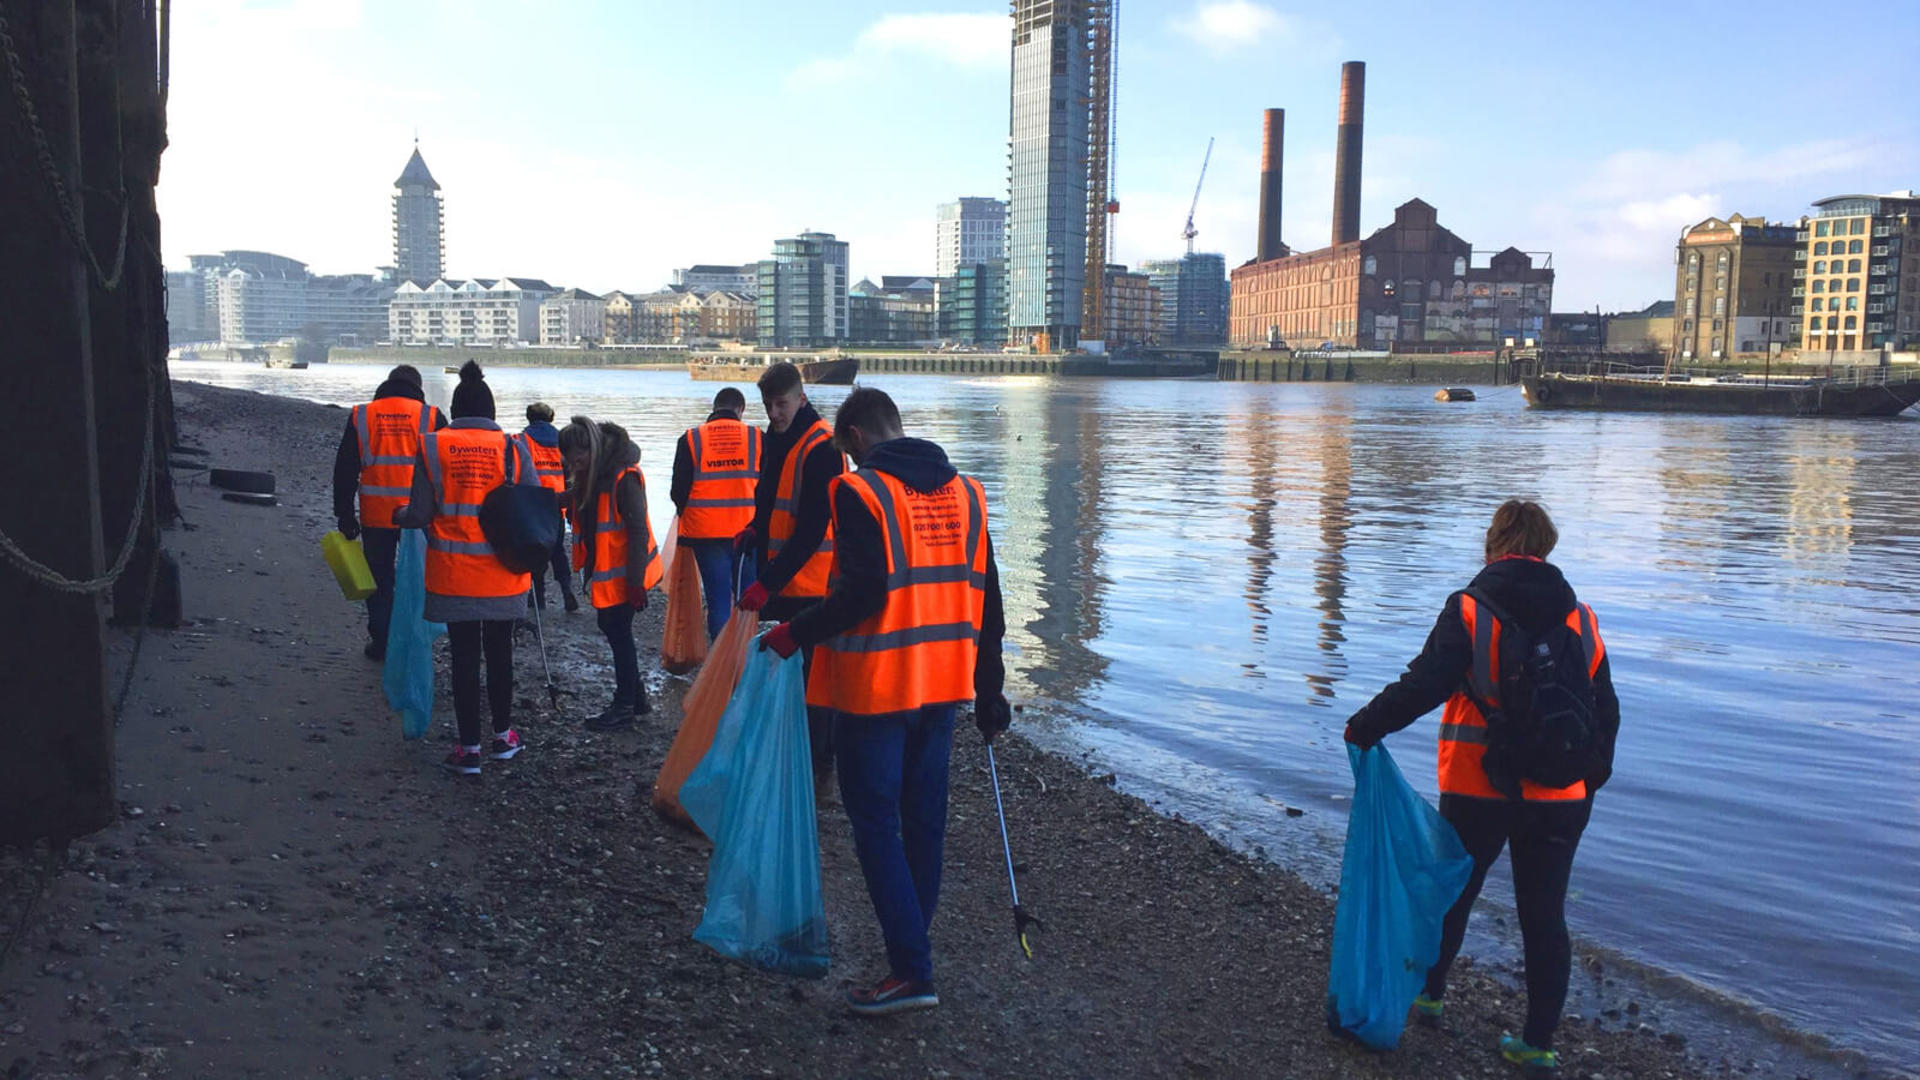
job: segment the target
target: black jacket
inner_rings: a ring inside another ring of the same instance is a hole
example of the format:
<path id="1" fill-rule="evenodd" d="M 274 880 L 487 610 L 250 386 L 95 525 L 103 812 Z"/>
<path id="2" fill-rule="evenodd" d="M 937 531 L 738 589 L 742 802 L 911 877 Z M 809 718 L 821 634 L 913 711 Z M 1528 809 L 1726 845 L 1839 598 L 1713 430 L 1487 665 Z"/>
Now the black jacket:
<path id="1" fill-rule="evenodd" d="M 1348 732 L 1360 742 L 1370 743 L 1407 726 L 1464 688 L 1472 665 L 1473 646 L 1460 615 L 1459 593 L 1450 595 L 1420 655 L 1411 662 L 1404 674 L 1351 717 Z M 1559 570 L 1549 563 L 1523 559 L 1505 559 L 1486 565 L 1471 584 L 1531 635 L 1542 634 L 1563 622 L 1576 603 L 1575 594 Z M 1589 792 L 1597 790 L 1610 778 L 1619 721 L 1619 703 L 1610 678 L 1610 656 L 1603 659 L 1593 680 L 1600 766 L 1598 773 L 1588 778 Z"/>
<path id="2" fill-rule="evenodd" d="M 780 475 L 785 460 L 802 435 L 821 417 L 810 403 L 802 406 L 784 433 L 766 432 L 763 442 L 761 474 L 756 486 L 756 510 L 754 524 L 758 537 L 758 563 L 764 567 L 757 580 L 771 594 L 777 595 L 794 577 L 824 541 L 832 516 L 826 488 L 833 478 L 845 472 L 842 454 L 829 443 L 820 443 L 802 464 L 797 518 L 792 536 L 787 540 L 778 558 L 768 561 L 768 532 Z"/>
<path id="3" fill-rule="evenodd" d="M 337 451 L 333 474 L 333 492 L 334 514 L 337 521 L 353 521 L 357 515 L 357 497 L 361 470 L 358 436 L 350 410 Z M 407 381 L 390 379 L 379 385 L 373 399 L 395 397 L 424 402 L 425 398 L 421 388 Z M 446 427 L 446 416 L 442 413 L 436 416 L 435 431 Z"/>
<path id="4" fill-rule="evenodd" d="M 834 503 L 835 555 L 839 577 L 827 598 L 795 615 L 789 626 L 795 641 L 806 648 L 847 631 L 884 609 L 887 596 L 887 559 L 883 529 L 861 497 L 843 484 Z M 900 438 L 873 447 L 862 466 L 891 474 L 914 491 L 931 492 L 945 485 L 958 475 L 940 446 L 924 439 Z M 999 696 L 1004 688 L 1003 642 L 1005 633 L 1004 612 L 997 567 L 988 536 L 984 611 L 974 683 L 976 695 L 984 700 Z"/>

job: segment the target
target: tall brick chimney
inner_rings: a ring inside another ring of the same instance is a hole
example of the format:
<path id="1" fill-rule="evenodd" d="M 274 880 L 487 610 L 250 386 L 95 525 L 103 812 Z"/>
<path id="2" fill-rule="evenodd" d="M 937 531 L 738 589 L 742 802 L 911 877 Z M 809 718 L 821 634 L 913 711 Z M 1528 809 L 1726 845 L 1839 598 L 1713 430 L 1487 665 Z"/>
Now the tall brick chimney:
<path id="1" fill-rule="evenodd" d="M 1284 127 L 1284 109 L 1265 109 L 1259 213 L 1257 259 L 1262 262 L 1280 258 L 1286 250 L 1282 241 L 1282 174 Z"/>
<path id="2" fill-rule="evenodd" d="M 1343 64 L 1339 108 L 1333 214 L 1332 243 L 1337 245 L 1359 240 L 1365 80 L 1365 62 L 1351 61 Z"/>

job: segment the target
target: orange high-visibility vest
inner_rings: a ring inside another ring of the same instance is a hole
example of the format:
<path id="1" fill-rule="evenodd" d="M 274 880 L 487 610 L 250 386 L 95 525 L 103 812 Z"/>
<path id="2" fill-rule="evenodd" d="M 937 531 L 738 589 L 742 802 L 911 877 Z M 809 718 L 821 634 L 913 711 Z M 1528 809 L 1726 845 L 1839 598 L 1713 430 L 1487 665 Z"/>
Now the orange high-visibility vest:
<path id="1" fill-rule="evenodd" d="M 433 432 L 438 414 L 435 407 L 403 397 L 384 397 L 353 407 L 352 420 L 357 437 L 361 468 L 358 493 L 361 526 L 371 528 L 394 528 L 393 514 L 409 502 L 415 458 L 421 447 L 421 437 Z"/>
<path id="2" fill-rule="evenodd" d="M 597 497 L 589 590 L 590 601 L 597 610 L 629 602 L 627 568 L 629 548 L 625 522 L 619 512 L 616 493 L 623 478 L 632 474 L 644 486 L 644 477 L 637 465 L 630 465 L 615 477 L 608 490 Z M 664 574 L 650 522 L 645 522 L 647 553 L 642 591 L 650 590 L 659 584 Z M 576 529 L 573 548 L 573 567 L 577 571 L 588 568 L 586 538 Z"/>
<path id="3" fill-rule="evenodd" d="M 1500 644 L 1503 627 L 1469 594 L 1460 595 L 1460 615 L 1473 644 L 1473 666 L 1468 678 L 1472 694 L 1463 690 L 1455 693 L 1445 705 L 1440 729 L 1437 764 L 1439 789 L 1442 793 L 1492 799 L 1507 799 L 1489 780 L 1482 762 L 1488 745 L 1488 728 L 1483 714 L 1473 700 L 1473 694 L 1497 706 L 1500 681 Z M 1593 614 L 1586 604 L 1578 604 L 1567 616 L 1566 625 L 1581 637 L 1590 678 L 1596 675 L 1606 652 Z M 1583 780 L 1563 788 L 1550 788 L 1522 779 L 1520 786 L 1524 801 L 1572 801 L 1586 798 L 1587 789 Z"/>
<path id="4" fill-rule="evenodd" d="M 513 437 L 524 446 L 533 463 L 535 473 L 542 485 L 552 490 L 558 495 L 564 494 L 565 482 L 563 456 L 558 447 L 549 447 L 537 442 L 529 433 L 523 432 Z"/>
<path id="5" fill-rule="evenodd" d="M 499 561 L 482 530 L 479 517 L 482 502 L 495 488 L 531 474 L 533 466 L 520 443 L 499 430 L 473 428 L 449 428 L 422 436 L 422 453 L 437 500 L 437 510 L 427 530 L 425 589 L 439 595 L 484 598 L 504 597 L 526 592 L 531 586 L 531 574 L 510 570 Z"/>
<path id="6" fill-rule="evenodd" d="M 859 496 L 884 533 L 887 556 L 887 594 L 884 609 L 846 632 L 815 646 L 807 703 L 858 717 L 889 716 L 973 700 L 979 635 L 984 614 L 988 551 L 985 497 L 979 482 L 960 475 L 933 493 L 918 493 L 887 472 L 865 469 L 836 478 L 830 489 L 836 496 L 842 485 Z"/>
<path id="7" fill-rule="evenodd" d="M 822 420 L 818 420 L 798 438 L 782 465 L 768 527 L 768 561 L 777 559 L 783 546 L 793 536 L 798 520 L 805 459 L 819 444 L 831 444 L 833 430 Z M 777 595 L 795 598 L 817 598 L 826 596 L 831 567 L 834 533 L 830 519 L 828 528 L 819 548 Z"/>
<path id="8" fill-rule="evenodd" d="M 762 432 L 737 419 L 713 419 L 689 430 L 683 435 L 694 467 L 694 478 L 685 508 L 680 513 L 680 538 L 685 539 L 729 539 L 752 524 L 755 510 L 755 489 L 762 461 Z"/>

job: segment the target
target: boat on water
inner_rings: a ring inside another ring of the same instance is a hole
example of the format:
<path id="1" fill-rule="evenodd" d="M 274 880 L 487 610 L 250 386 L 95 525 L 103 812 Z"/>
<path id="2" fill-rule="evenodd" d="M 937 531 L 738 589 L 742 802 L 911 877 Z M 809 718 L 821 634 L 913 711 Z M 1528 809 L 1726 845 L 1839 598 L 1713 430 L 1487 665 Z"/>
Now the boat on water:
<path id="1" fill-rule="evenodd" d="M 1586 409 L 1817 417 L 1893 417 L 1920 401 L 1920 366 L 1883 364 L 1838 368 L 1821 375 L 1708 374 L 1657 369 L 1619 369 L 1590 372 L 1536 372 L 1519 376 L 1523 394 L 1530 407 L 1548 409 Z"/>
<path id="2" fill-rule="evenodd" d="M 693 379 L 705 381 L 754 381 L 773 360 L 784 359 L 775 353 L 739 357 L 708 357 L 688 361 L 688 372 Z M 807 385 L 852 385 L 858 375 L 859 361 L 857 357 L 837 357 L 833 358 L 794 361 Z"/>

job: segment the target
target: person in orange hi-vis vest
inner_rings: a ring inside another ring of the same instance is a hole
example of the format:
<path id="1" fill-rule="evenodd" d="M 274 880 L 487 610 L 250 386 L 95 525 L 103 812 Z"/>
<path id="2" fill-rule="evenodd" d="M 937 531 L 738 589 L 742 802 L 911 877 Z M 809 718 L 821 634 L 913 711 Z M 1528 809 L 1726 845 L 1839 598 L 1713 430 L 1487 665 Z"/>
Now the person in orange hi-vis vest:
<path id="1" fill-rule="evenodd" d="M 936 1006 L 929 930 L 938 897 L 947 810 L 949 756 L 957 707 L 972 701 L 976 726 L 988 742 L 1008 727 L 1012 713 L 1003 694 L 1004 615 L 983 487 L 957 472 L 937 444 L 904 436 L 898 409 L 885 392 L 864 386 L 847 397 L 836 413 L 835 438 L 860 467 L 831 484 L 835 547 L 828 595 L 765 634 L 764 647 L 784 657 L 810 645 L 815 651 L 806 700 L 832 716 L 839 786 L 865 879 L 884 937 L 890 975 L 875 986 L 855 988 L 846 999 L 855 1012 L 871 1015 Z"/>
<path id="2" fill-rule="evenodd" d="M 648 594 L 663 578 L 663 568 L 648 516 L 645 481 L 639 467 L 640 451 L 622 427 L 577 416 L 560 432 L 559 443 L 567 467 L 569 496 L 574 526 L 573 566 L 585 576 L 585 590 L 613 656 L 615 685 L 611 703 L 599 714 L 584 721 L 589 730 L 604 732 L 624 729 L 652 710 L 639 669 L 633 626 L 635 614 L 648 605 Z"/>
<path id="3" fill-rule="evenodd" d="M 1565 1002 L 1572 958 L 1564 911 L 1573 858 L 1597 793 L 1610 778 L 1620 714 L 1608 657 L 1593 610 L 1579 602 L 1560 570 L 1545 560 L 1557 543 L 1558 533 L 1544 508 L 1533 502 L 1512 499 L 1498 508 L 1485 535 L 1485 565 L 1468 588 L 1449 597 L 1423 651 L 1401 677 L 1350 718 L 1344 739 L 1366 749 L 1444 702 L 1438 758 L 1440 813 L 1455 829 L 1474 862 L 1470 883 L 1444 920 L 1441 952 L 1414 1007 L 1416 1019 L 1436 1024 L 1442 1015 L 1447 973 L 1463 942 L 1468 917 L 1490 866 L 1505 847 L 1510 847 L 1517 913 L 1523 936 L 1528 1012 L 1521 1037 L 1504 1036 L 1499 1048 L 1508 1061 L 1541 1071 L 1558 1068 L 1551 1041 Z M 1516 670 L 1518 642 L 1560 643 L 1566 674 L 1592 706 L 1584 744 L 1570 760 L 1581 776 L 1557 788 L 1536 782 L 1519 769 L 1510 725 L 1490 726 L 1483 705 L 1499 714 L 1502 687 L 1525 691 Z"/>
<path id="4" fill-rule="evenodd" d="M 808 401 L 800 370 L 788 361 L 771 364 L 756 382 L 769 421 L 755 493 L 754 522 L 735 537 L 736 550 L 756 552 L 757 579 L 743 591 L 738 607 L 773 621 L 784 620 L 826 595 L 834 542 L 829 484 L 846 470 L 842 453 L 834 444 L 832 430 Z M 825 711 L 809 706 L 809 728 L 816 792 L 827 790 L 834 762 L 831 718 Z M 811 672 L 812 650 L 807 649 L 803 660 Z"/>
<path id="5" fill-rule="evenodd" d="M 540 483 L 527 450 L 494 422 L 494 401 L 478 364 L 470 360 L 462 369 L 452 398 L 450 426 L 425 437 L 415 466 L 409 502 L 394 516 L 398 526 L 427 530 L 424 619 L 448 625 L 458 742 L 443 763 L 451 772 L 479 774 L 483 756 L 505 761 L 519 754 L 523 743 L 512 727 L 514 620 L 525 612 L 532 575 L 510 570 L 499 561 L 481 528 L 479 514 L 486 495 L 505 483 Z M 483 657 L 493 736 L 483 755 L 480 724 L 481 670 Z"/>
<path id="6" fill-rule="evenodd" d="M 742 421 L 747 399 L 737 388 L 727 387 L 715 394 L 711 413 L 703 423 L 686 431 L 677 443 L 670 496 L 679 513 L 679 543 L 682 550 L 693 552 L 706 594 L 709 640 L 716 638 L 732 610 L 737 591 L 753 580 L 756 568 L 743 564 L 738 581 L 734 575 L 734 538 L 752 525 L 763 446 L 762 432 Z"/>
<path id="7" fill-rule="evenodd" d="M 516 438 L 522 442 L 533 459 L 540 482 L 564 499 L 566 487 L 562 454 L 558 445 L 558 431 L 553 424 L 554 409 L 544 402 L 534 402 L 526 408 L 527 425 Z M 562 593 L 564 610 L 569 613 L 577 612 L 579 604 L 572 591 L 569 555 L 563 526 L 550 558 L 550 569 Z M 537 567 L 533 573 L 534 603 L 542 608 L 546 606 L 546 579 L 548 567 Z"/>
<path id="8" fill-rule="evenodd" d="M 447 424 L 439 410 L 425 403 L 421 375 L 413 366 L 394 366 L 369 402 L 352 408 L 336 453 L 333 478 L 334 513 L 340 530 L 348 539 L 360 538 L 375 582 L 375 593 L 364 601 L 369 639 L 363 653 L 370 659 L 384 659 L 393 602 L 395 568 L 399 535 L 392 516 L 407 501 L 412 483 L 412 472 L 422 436 Z"/>

